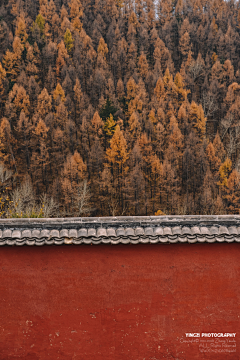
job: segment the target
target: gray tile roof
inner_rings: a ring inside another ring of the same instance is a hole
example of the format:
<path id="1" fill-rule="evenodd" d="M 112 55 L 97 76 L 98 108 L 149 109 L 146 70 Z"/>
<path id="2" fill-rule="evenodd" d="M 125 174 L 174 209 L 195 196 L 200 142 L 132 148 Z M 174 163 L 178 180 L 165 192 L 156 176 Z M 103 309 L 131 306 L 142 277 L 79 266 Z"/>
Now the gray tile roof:
<path id="1" fill-rule="evenodd" d="M 115 217 L 85 218 L 64 218 L 42 219 L 0 219 L 0 245 L 35 245 L 39 246 L 43 245 L 82 244 L 119 244 L 160 243 L 164 244 L 169 243 L 188 243 L 205 242 L 209 243 L 218 242 L 240 242 L 240 215 L 198 216 L 171 216 Z"/>

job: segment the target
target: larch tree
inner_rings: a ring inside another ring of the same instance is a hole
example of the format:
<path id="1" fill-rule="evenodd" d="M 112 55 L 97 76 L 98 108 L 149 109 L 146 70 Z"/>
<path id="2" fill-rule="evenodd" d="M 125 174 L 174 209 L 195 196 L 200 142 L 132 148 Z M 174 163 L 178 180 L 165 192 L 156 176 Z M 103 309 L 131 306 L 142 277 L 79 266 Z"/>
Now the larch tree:
<path id="1" fill-rule="evenodd" d="M 234 169 L 227 180 L 227 182 L 223 192 L 223 199 L 225 200 L 226 204 L 226 209 L 228 214 L 240 214 L 240 208 L 239 204 L 240 198 L 240 174 Z"/>
<path id="2" fill-rule="evenodd" d="M 3 69 L 1 62 L 0 64 L 0 117 L 2 114 L 3 108 L 6 100 L 7 86 L 6 72 L 4 68 Z"/>
<path id="3" fill-rule="evenodd" d="M 37 187 L 37 191 L 40 193 L 42 190 L 46 191 L 49 185 L 49 173 L 48 175 L 49 157 L 48 134 L 49 129 L 46 125 L 44 121 L 40 118 L 33 130 L 33 135 L 31 139 L 31 147 L 34 149 L 32 153 L 31 160 L 30 170 L 35 182 Z"/>
<path id="4" fill-rule="evenodd" d="M 7 76 L 13 85 L 16 81 L 17 77 L 19 74 L 22 61 L 22 55 L 24 48 L 19 37 L 15 37 L 13 43 L 13 52 L 7 50 L 2 62 L 7 75 Z"/>
<path id="5" fill-rule="evenodd" d="M 80 82 L 78 78 L 76 78 L 76 81 L 73 89 L 74 91 L 74 119 L 76 124 L 79 124 L 80 122 L 80 121 L 84 106 L 83 101 L 83 95 L 81 86 Z"/>
<path id="6" fill-rule="evenodd" d="M 82 181 L 84 180 L 86 171 L 86 166 L 80 154 L 76 150 L 73 155 L 69 155 L 65 161 L 61 176 L 61 186 L 63 199 L 68 210 L 73 214 L 76 209 L 76 200 L 78 193 L 79 187 Z"/>
<path id="7" fill-rule="evenodd" d="M 68 54 L 72 54 L 71 53 L 73 49 L 74 44 L 74 40 L 72 36 L 71 31 L 67 28 L 65 33 L 64 36 L 64 43 L 66 47 Z"/>
<path id="8" fill-rule="evenodd" d="M 28 76 L 34 76 L 36 80 L 37 78 L 38 80 L 38 74 L 39 70 L 38 65 L 39 65 L 38 56 L 38 50 L 37 45 L 35 42 L 35 46 L 31 46 L 27 41 L 26 46 L 27 53 L 26 58 L 26 63 L 27 63 L 26 67 L 26 71 Z"/>
<path id="9" fill-rule="evenodd" d="M 23 46 L 25 46 L 26 42 L 28 38 L 26 22 L 25 18 L 23 13 L 21 13 L 17 20 L 16 26 L 15 35 L 16 36 L 20 39 Z"/>
<path id="10" fill-rule="evenodd" d="M 219 173 L 220 179 L 218 184 L 220 188 L 220 189 L 224 189 L 227 185 L 227 182 L 230 174 L 232 170 L 232 161 L 228 158 L 226 158 L 226 159 L 221 165 L 219 169 Z"/>
<path id="11" fill-rule="evenodd" d="M 64 41 L 63 40 L 59 43 L 58 48 L 58 55 L 56 61 L 56 73 L 59 80 L 60 78 L 60 74 L 63 67 L 66 63 L 69 57 L 68 50 L 66 49 Z"/>
<path id="12" fill-rule="evenodd" d="M 216 174 L 219 170 L 221 164 L 221 160 L 216 154 L 216 152 L 213 144 L 210 142 L 207 147 L 206 150 L 206 154 L 209 164 L 210 169 L 213 174 Z"/>
<path id="13" fill-rule="evenodd" d="M 148 62 L 145 54 L 143 53 L 142 53 L 139 58 L 138 65 L 138 69 L 140 76 L 144 79 L 146 78 L 149 70 Z"/>
<path id="14" fill-rule="evenodd" d="M 91 124 L 89 128 L 90 135 L 89 133 L 90 144 L 93 145 L 94 140 L 103 136 L 104 130 L 104 123 L 102 119 L 100 117 L 98 112 L 96 111 L 91 121 Z"/>
<path id="15" fill-rule="evenodd" d="M 136 142 L 129 156 L 129 162 L 128 160 L 129 167 L 129 171 L 124 183 L 125 189 L 125 195 L 126 203 L 128 208 L 131 213 L 133 212 L 137 215 L 144 215 L 145 195 L 145 181 L 143 171 L 142 172 L 143 161 L 140 148 L 138 142 Z"/>
<path id="16" fill-rule="evenodd" d="M 55 101 L 56 105 L 60 105 L 58 104 L 63 103 L 65 102 L 65 93 L 60 83 L 58 83 L 53 93 L 53 98 Z"/>
<path id="17" fill-rule="evenodd" d="M 2 162 L 7 165 L 16 173 L 18 172 L 17 169 L 17 163 L 14 154 L 14 147 L 15 140 L 12 133 L 10 124 L 8 120 L 4 117 L 1 119 L 0 128 L 0 154 Z"/>
<path id="18" fill-rule="evenodd" d="M 128 158 L 127 146 L 125 138 L 122 131 L 120 129 L 119 125 L 117 125 L 115 131 L 111 140 L 110 141 L 110 147 L 106 151 L 106 157 L 108 165 L 112 169 L 113 177 L 113 183 L 115 190 L 119 189 L 119 195 L 117 195 L 118 199 L 122 201 L 122 182 L 127 170 L 126 162 Z"/>
<path id="19" fill-rule="evenodd" d="M 195 128 L 200 139 L 203 140 L 204 137 L 206 132 L 206 120 L 207 120 L 204 115 L 204 114 L 201 103 L 199 106 L 193 101 L 191 104 L 190 112 L 189 115 L 189 119 L 193 126 Z"/>
<path id="20" fill-rule="evenodd" d="M 76 32 L 80 33 L 82 29 L 82 24 L 81 19 L 83 15 L 83 8 L 81 2 L 78 0 L 71 0 L 69 4 L 70 10 L 70 16 L 72 25 Z"/>
<path id="21" fill-rule="evenodd" d="M 19 117 L 16 128 L 16 138 L 17 142 L 16 146 L 16 150 L 19 155 L 19 176 L 21 173 L 23 178 L 27 172 L 28 173 L 30 167 L 31 147 L 31 143 L 33 127 L 32 123 L 22 110 Z"/>
<path id="22" fill-rule="evenodd" d="M 6 104 L 6 108 L 5 110 L 6 114 L 11 122 L 12 129 L 15 129 L 14 128 L 22 110 L 24 111 L 25 115 L 29 114 L 30 103 L 29 98 L 24 87 L 14 84 L 12 91 L 9 94 Z"/>

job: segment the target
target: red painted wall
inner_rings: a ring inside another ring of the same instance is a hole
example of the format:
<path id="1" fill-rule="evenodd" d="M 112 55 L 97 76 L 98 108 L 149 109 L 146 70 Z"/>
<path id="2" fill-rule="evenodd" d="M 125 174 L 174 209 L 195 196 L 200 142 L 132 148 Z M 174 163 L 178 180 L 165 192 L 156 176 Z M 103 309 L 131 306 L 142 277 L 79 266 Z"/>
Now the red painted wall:
<path id="1" fill-rule="evenodd" d="M 5 247 L 0 249 L 0 360 L 11 360 L 19 359 L 30 360 L 64 360 L 144 360 L 176 359 L 180 360 L 209 359 L 236 360 L 240 358 L 240 327 L 239 323 L 240 309 L 240 247 L 237 243 L 209 244 L 135 245 L 61 246 L 27 247 Z M 194 344 L 184 333 L 236 333 L 236 339 L 230 342 L 223 338 L 202 342 L 201 338 Z"/>

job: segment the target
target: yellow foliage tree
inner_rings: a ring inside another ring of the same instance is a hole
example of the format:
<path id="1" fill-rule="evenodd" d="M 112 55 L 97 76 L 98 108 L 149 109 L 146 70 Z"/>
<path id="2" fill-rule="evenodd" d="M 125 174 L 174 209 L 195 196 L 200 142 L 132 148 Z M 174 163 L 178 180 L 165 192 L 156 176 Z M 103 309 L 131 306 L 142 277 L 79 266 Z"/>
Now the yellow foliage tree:
<path id="1" fill-rule="evenodd" d="M 178 96 L 178 102 L 179 106 L 185 101 L 187 100 L 187 96 L 190 92 L 190 90 L 186 90 L 185 87 L 185 85 L 181 74 L 178 72 L 175 76 L 174 83 L 176 87 L 176 89 Z"/>
<path id="2" fill-rule="evenodd" d="M 3 104 L 3 102 L 5 99 L 4 92 L 5 94 L 6 84 L 6 72 L 4 68 L 3 69 L 2 65 L 0 61 L 0 116 L 1 114 L 1 108 Z"/>
<path id="3" fill-rule="evenodd" d="M 8 78 L 10 79 L 12 83 L 16 82 L 17 76 L 18 76 L 20 72 L 21 60 L 24 47 L 21 42 L 20 38 L 16 36 L 14 39 L 13 44 L 13 52 L 7 50 L 2 62 Z"/>
<path id="4" fill-rule="evenodd" d="M 82 29 L 82 24 L 80 19 L 82 18 L 83 14 L 82 6 L 80 1 L 78 0 L 72 0 L 69 2 L 70 12 L 71 22 L 74 29 L 76 30 L 80 33 Z"/>
<path id="5" fill-rule="evenodd" d="M 74 42 L 74 38 L 73 40 L 71 32 L 67 27 L 65 34 L 64 35 L 64 43 L 69 54 L 71 53 L 73 46 Z"/>
<path id="6" fill-rule="evenodd" d="M 60 97 L 60 100 L 63 104 L 65 100 L 65 93 L 61 85 L 58 83 L 55 90 L 54 89 L 53 96 L 54 100 L 57 101 Z"/>
<path id="7" fill-rule="evenodd" d="M 227 158 L 222 165 L 221 165 L 219 169 L 220 181 L 219 180 L 218 184 L 221 188 L 227 186 L 227 183 L 230 172 L 231 174 L 232 166 L 232 161 L 228 158 Z"/>
<path id="8" fill-rule="evenodd" d="M 115 132 L 110 142 L 110 148 L 107 149 L 106 153 L 108 162 L 112 164 L 117 164 L 118 169 L 122 168 L 128 158 L 127 147 L 126 141 L 122 132 L 120 129 L 119 125 L 117 125 L 116 128 Z"/>
<path id="9" fill-rule="evenodd" d="M 27 28 L 25 19 L 23 14 L 22 12 L 17 20 L 15 35 L 19 37 L 21 41 L 22 44 L 25 45 L 28 38 L 27 32 L 26 30 Z"/>
<path id="10" fill-rule="evenodd" d="M 226 202 L 226 207 L 228 214 L 239 214 L 240 212 L 240 174 L 234 169 L 227 180 L 225 189 L 223 196 Z"/>
<path id="11" fill-rule="evenodd" d="M 75 201 L 75 197 L 77 196 L 78 188 L 82 181 L 84 180 L 87 168 L 80 154 L 76 150 L 73 155 L 68 156 L 63 168 L 61 176 L 61 186 L 63 193 L 64 201 L 68 208 L 72 207 L 72 211 Z"/>
<path id="12" fill-rule="evenodd" d="M 160 77 L 157 82 L 154 90 L 154 94 L 158 102 L 160 102 L 161 98 L 164 98 L 165 94 L 165 90 L 164 83 L 161 77 Z"/>
<path id="13" fill-rule="evenodd" d="M 103 58 L 106 59 L 106 56 L 108 52 L 108 48 L 107 45 L 102 37 L 101 37 L 99 41 L 98 49 L 97 50 L 98 54 L 102 55 Z"/>
<path id="14" fill-rule="evenodd" d="M 198 106 L 193 100 L 190 107 L 189 119 L 192 124 L 196 129 L 196 131 L 201 140 L 203 140 L 204 137 L 206 132 L 206 123 L 207 119 L 204 115 L 204 112 L 201 104 Z"/>
<path id="15" fill-rule="evenodd" d="M 114 133 L 116 124 L 115 122 L 112 114 L 110 114 L 110 115 L 106 120 L 104 127 L 104 130 L 107 137 L 111 137 Z"/>

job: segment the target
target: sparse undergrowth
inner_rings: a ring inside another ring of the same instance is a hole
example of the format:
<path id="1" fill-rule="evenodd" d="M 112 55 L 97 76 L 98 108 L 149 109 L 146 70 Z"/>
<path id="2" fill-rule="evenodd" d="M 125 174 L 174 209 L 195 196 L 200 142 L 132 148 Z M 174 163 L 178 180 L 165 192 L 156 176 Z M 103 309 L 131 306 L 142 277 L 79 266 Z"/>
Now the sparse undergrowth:
<path id="1" fill-rule="evenodd" d="M 1 193 L 0 198 L 0 218 L 43 218 L 69 216 L 76 216 L 87 215 L 91 210 L 89 204 L 90 194 L 88 186 L 86 181 L 80 183 L 76 197 L 75 196 L 73 207 L 67 210 L 60 207 L 56 200 L 50 195 L 45 193 L 37 197 L 30 179 L 26 179 L 23 183 L 17 185 L 16 183 L 14 174 L 3 166 L 0 162 L 0 189 Z"/>

